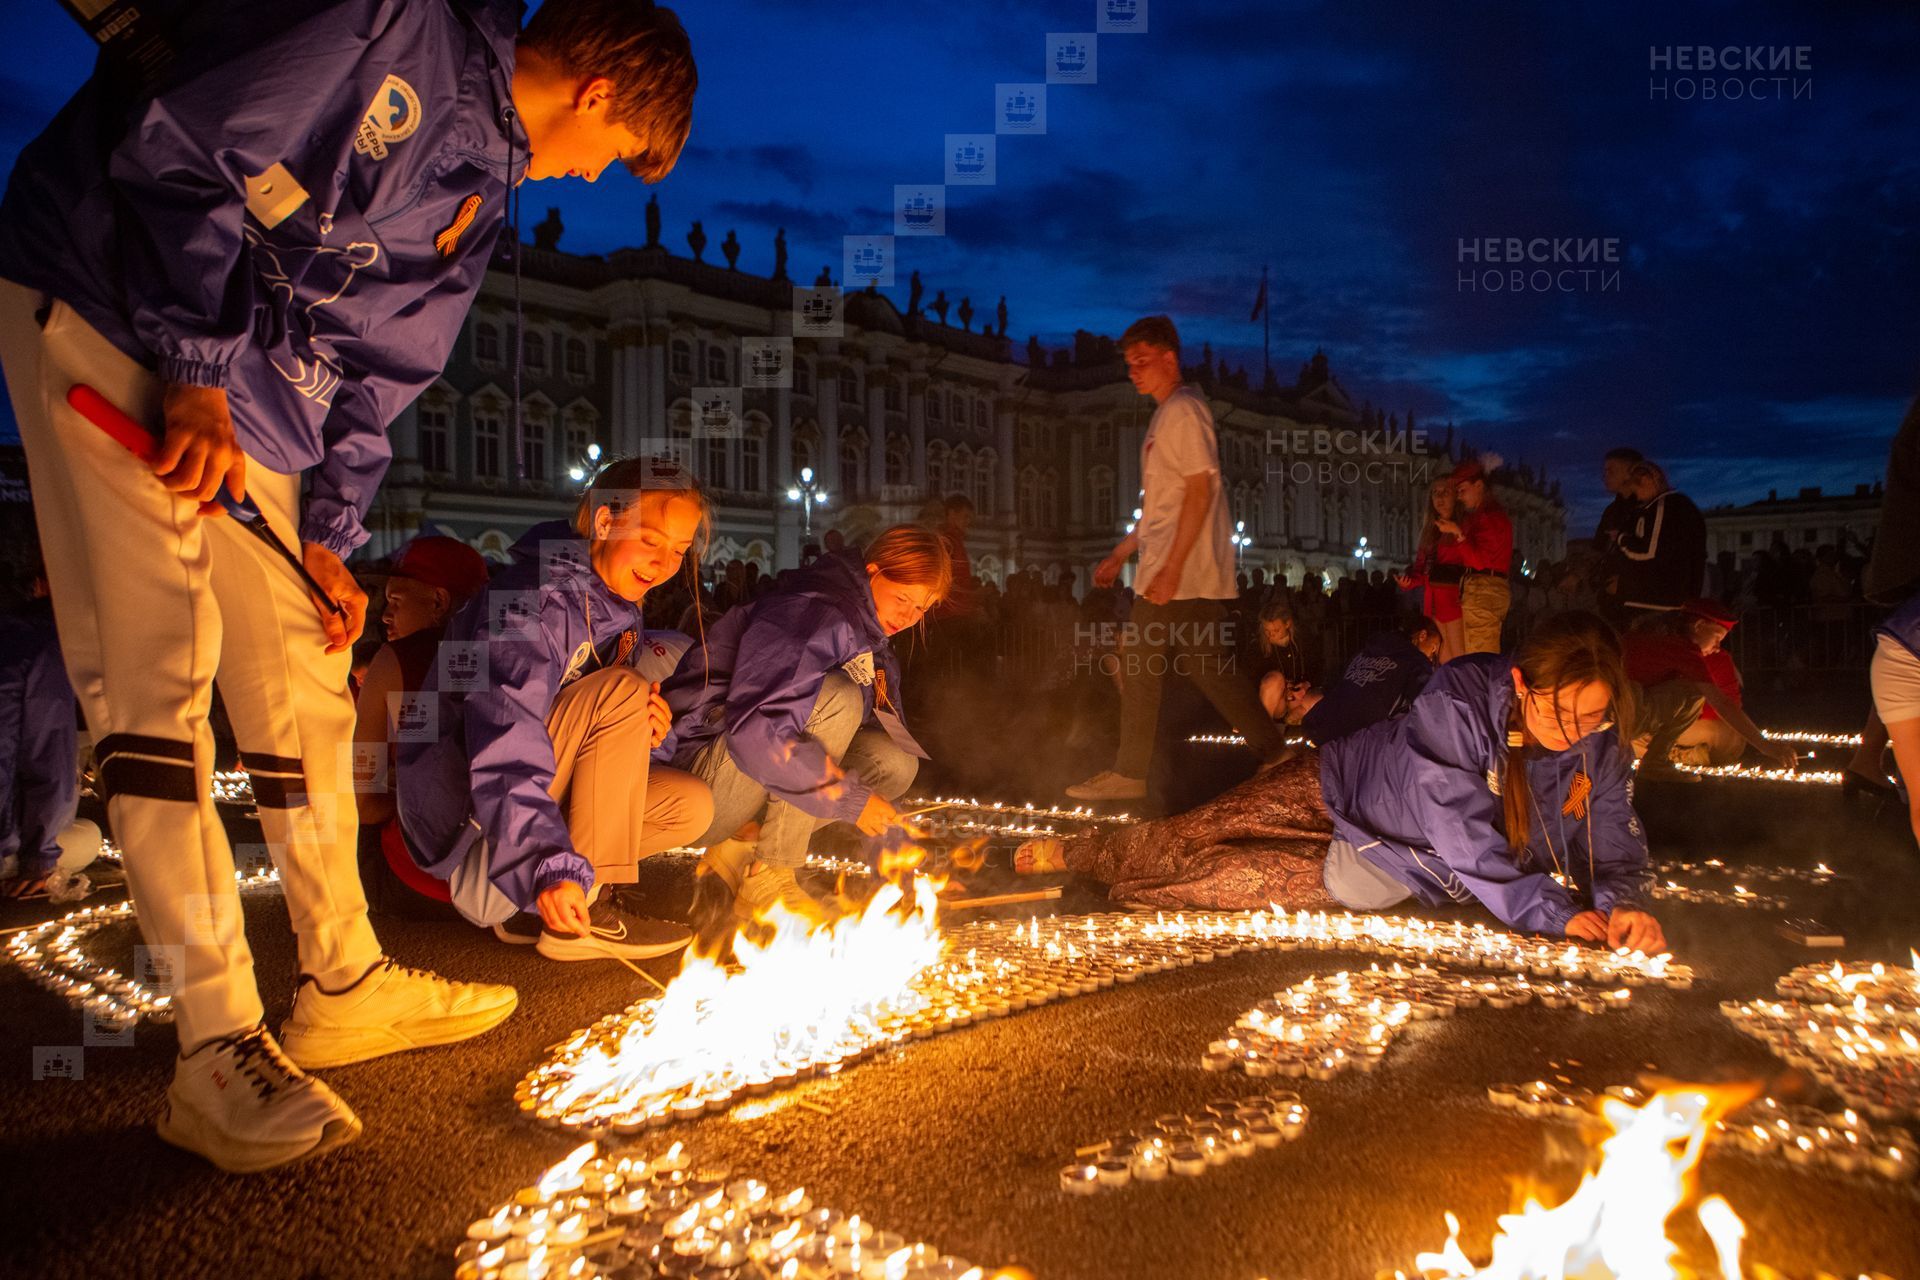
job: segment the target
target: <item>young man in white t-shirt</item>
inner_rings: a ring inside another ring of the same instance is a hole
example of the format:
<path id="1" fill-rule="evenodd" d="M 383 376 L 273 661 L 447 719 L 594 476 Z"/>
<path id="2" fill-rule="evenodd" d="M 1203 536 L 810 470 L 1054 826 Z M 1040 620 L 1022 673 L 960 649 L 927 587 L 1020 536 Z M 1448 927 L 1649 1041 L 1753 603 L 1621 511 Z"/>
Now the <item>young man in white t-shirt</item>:
<path id="1" fill-rule="evenodd" d="M 1171 673 L 1189 678 L 1266 763 L 1279 757 L 1284 742 L 1273 720 L 1265 714 L 1252 685 L 1234 666 L 1232 623 L 1225 604 L 1237 595 L 1228 511 L 1223 488 L 1213 416 L 1205 398 L 1182 382 L 1177 329 L 1166 316 L 1153 316 L 1134 322 L 1120 338 L 1133 386 L 1158 402 L 1142 448 L 1141 471 L 1144 494 L 1137 526 L 1093 572 L 1095 586 L 1110 586 L 1136 551 L 1135 600 L 1122 656 L 1123 686 L 1120 745 L 1114 768 L 1067 789 L 1070 796 L 1084 800 L 1144 799 L 1164 678 Z"/>

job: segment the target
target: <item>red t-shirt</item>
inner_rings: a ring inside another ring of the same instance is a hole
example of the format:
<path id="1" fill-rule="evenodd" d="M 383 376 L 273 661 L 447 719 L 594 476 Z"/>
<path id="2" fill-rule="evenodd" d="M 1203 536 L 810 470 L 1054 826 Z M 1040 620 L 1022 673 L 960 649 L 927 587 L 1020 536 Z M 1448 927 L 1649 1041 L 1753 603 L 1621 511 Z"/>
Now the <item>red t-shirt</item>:
<path id="1" fill-rule="evenodd" d="M 1722 649 L 1704 657 L 1703 662 L 1711 677 L 1713 682 L 1734 707 L 1743 706 L 1740 678 L 1732 657 L 1726 650 Z M 1712 720 L 1721 719 L 1710 703 L 1702 709 L 1702 718 Z"/>
<path id="2" fill-rule="evenodd" d="M 1510 517 L 1500 508 L 1490 504 L 1477 511 L 1463 514 L 1458 519 L 1464 539 L 1460 546 L 1460 563 L 1470 570 L 1491 572 L 1504 575 L 1510 571 L 1513 551 L 1513 532 Z"/>
<path id="3" fill-rule="evenodd" d="M 1644 687 L 1677 680 L 1713 683 L 1713 677 L 1698 646 L 1686 638 L 1675 635 L 1628 631 L 1622 638 L 1623 656 L 1628 677 Z"/>

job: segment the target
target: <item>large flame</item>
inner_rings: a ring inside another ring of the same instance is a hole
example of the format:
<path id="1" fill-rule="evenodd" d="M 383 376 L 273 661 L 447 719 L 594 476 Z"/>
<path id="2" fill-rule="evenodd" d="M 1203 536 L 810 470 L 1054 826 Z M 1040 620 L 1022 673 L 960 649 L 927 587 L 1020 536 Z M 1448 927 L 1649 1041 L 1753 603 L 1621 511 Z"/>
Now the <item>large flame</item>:
<path id="1" fill-rule="evenodd" d="M 935 883 L 922 876 L 913 881 L 911 902 L 896 883 L 882 886 L 861 911 L 821 925 L 775 907 L 761 922 L 769 928 L 734 939 L 735 971 L 706 956 L 691 956 L 665 993 L 611 1043 L 597 1043 L 591 1028 L 560 1051 L 572 1064 L 546 1103 L 559 1113 L 586 1112 L 605 1118 L 663 1116 L 674 1098 L 703 1096 L 806 1067 L 820 1059 L 823 1050 L 846 1041 L 871 1039 L 878 1016 L 924 1000 L 913 990 L 914 979 L 941 956 Z"/>
<path id="2" fill-rule="evenodd" d="M 1458 1219 L 1447 1213 L 1450 1237 L 1442 1250 L 1416 1257 L 1417 1274 L 1439 1280 L 1678 1280 L 1677 1247 L 1667 1236 L 1666 1223 L 1690 1195 L 1692 1175 L 1716 1118 L 1753 1097 L 1751 1089 L 1683 1087 L 1660 1091 L 1642 1107 L 1610 1097 L 1603 1102 L 1604 1117 L 1614 1132 L 1601 1145 L 1601 1162 L 1566 1201 L 1550 1209 L 1530 1197 L 1521 1212 L 1500 1216 L 1488 1266 L 1478 1268 L 1460 1247 Z M 1724 1280 L 1741 1280 L 1739 1257 L 1743 1226 L 1731 1207 L 1716 1198 L 1701 1205 L 1696 1214 L 1712 1242 Z"/>

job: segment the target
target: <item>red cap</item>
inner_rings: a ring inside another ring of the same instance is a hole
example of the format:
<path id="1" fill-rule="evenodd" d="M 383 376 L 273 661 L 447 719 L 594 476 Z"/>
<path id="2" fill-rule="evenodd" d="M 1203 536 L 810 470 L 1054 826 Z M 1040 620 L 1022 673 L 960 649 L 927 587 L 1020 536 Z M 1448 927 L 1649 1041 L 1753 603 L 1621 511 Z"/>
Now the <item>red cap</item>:
<path id="1" fill-rule="evenodd" d="M 1478 458 L 1468 458 L 1461 461 L 1448 476 L 1449 480 L 1457 484 L 1465 481 L 1486 479 L 1486 469 Z"/>
<path id="2" fill-rule="evenodd" d="M 1707 621 L 1730 631 L 1736 625 L 1738 618 L 1728 607 L 1717 601 L 1707 598 L 1697 598 L 1687 602 L 1681 606 L 1681 611 L 1689 616 Z"/>
<path id="3" fill-rule="evenodd" d="M 456 605 L 473 596 L 488 584 L 489 576 L 487 562 L 481 554 L 459 539 L 443 536 L 423 536 L 414 539 L 404 547 L 395 561 L 391 576 L 413 579 L 428 586 L 447 590 Z"/>

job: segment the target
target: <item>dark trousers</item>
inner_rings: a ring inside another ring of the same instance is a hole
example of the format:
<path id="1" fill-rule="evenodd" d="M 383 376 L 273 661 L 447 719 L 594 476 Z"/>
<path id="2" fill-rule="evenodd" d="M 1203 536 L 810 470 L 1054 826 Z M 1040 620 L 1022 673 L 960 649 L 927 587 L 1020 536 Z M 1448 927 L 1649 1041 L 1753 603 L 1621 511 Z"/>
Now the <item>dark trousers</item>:
<path id="1" fill-rule="evenodd" d="M 1119 656 L 1122 681 L 1121 740 L 1114 771 L 1129 778 L 1147 778 L 1152 756 L 1164 682 L 1172 674 L 1190 679 L 1263 762 L 1283 751 L 1283 737 L 1260 703 L 1254 685 L 1236 666 L 1234 625 L 1223 602 L 1208 600 L 1177 600 L 1161 606 L 1136 597 Z"/>

